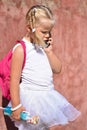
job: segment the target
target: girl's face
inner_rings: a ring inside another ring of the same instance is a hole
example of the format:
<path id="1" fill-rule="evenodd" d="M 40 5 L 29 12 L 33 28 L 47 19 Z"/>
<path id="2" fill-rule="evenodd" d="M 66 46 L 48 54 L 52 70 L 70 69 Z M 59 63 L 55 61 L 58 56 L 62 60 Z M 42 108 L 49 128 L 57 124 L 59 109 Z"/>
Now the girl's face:
<path id="1" fill-rule="evenodd" d="M 37 26 L 36 28 L 36 32 L 41 38 L 41 39 L 45 41 L 45 40 L 49 40 L 49 36 L 50 37 L 53 26 L 54 25 L 52 20 L 44 18 L 43 18 L 41 19 L 40 20 L 40 21 Z"/>

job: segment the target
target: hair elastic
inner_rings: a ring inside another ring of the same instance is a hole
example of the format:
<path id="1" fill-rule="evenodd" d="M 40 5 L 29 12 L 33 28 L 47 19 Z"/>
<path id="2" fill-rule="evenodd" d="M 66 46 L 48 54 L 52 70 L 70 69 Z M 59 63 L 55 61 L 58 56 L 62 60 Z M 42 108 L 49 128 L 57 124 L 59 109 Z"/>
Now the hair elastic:
<path id="1" fill-rule="evenodd" d="M 15 107 L 10 109 L 13 111 L 14 111 L 21 107 L 23 105 L 21 104 L 20 104 Z"/>
<path id="2" fill-rule="evenodd" d="M 35 32 L 36 29 L 34 28 L 33 27 L 32 32 Z"/>

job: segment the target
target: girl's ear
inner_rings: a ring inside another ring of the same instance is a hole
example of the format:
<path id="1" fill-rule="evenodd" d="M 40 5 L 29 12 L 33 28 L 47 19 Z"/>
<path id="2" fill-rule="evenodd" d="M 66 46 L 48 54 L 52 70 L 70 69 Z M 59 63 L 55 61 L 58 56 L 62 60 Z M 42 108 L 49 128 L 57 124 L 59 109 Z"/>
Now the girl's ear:
<path id="1" fill-rule="evenodd" d="M 31 32 L 32 30 L 30 26 L 31 25 L 26 25 L 26 28 L 28 32 Z"/>

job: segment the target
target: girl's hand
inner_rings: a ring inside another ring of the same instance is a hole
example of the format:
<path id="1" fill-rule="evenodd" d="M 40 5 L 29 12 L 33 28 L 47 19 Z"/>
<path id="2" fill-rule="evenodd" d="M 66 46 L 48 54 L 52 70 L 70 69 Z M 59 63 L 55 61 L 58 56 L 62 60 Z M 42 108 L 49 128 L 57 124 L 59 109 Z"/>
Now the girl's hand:
<path id="1" fill-rule="evenodd" d="M 47 53 L 51 52 L 53 47 L 52 48 L 53 43 L 53 39 L 51 38 L 49 38 L 48 42 L 47 40 L 48 47 L 44 47 L 44 51 Z"/>
<path id="2" fill-rule="evenodd" d="M 55 74 L 60 73 L 61 69 L 62 65 L 61 67 L 61 62 L 58 57 L 57 57 L 53 51 L 52 47 L 53 49 L 52 44 L 53 46 L 53 39 L 51 38 L 50 37 L 48 43 L 50 43 L 50 45 L 46 48 L 44 48 L 44 50 L 47 56 L 52 69 L 53 73 L 57 73 Z"/>
<path id="3" fill-rule="evenodd" d="M 15 120 L 21 120 L 20 117 L 20 113 L 23 111 L 25 111 L 25 108 L 22 106 L 16 110 L 12 112 L 12 118 Z"/>

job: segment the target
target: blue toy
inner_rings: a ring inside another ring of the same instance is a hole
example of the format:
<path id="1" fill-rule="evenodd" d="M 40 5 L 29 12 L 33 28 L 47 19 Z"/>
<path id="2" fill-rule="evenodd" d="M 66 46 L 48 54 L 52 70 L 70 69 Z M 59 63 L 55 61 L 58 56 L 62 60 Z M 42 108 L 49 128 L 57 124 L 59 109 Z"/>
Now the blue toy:
<path id="1" fill-rule="evenodd" d="M 29 123 L 34 124 L 38 124 L 39 120 L 39 117 L 37 116 L 33 116 L 31 117 L 29 112 L 25 111 L 23 111 L 22 113 L 21 111 L 20 117 L 21 119 L 27 121 Z M 4 113 L 4 115 L 11 116 L 12 112 L 11 107 L 8 106 L 4 108 L 2 107 L 0 107 L 0 109 L 3 109 Z"/>

